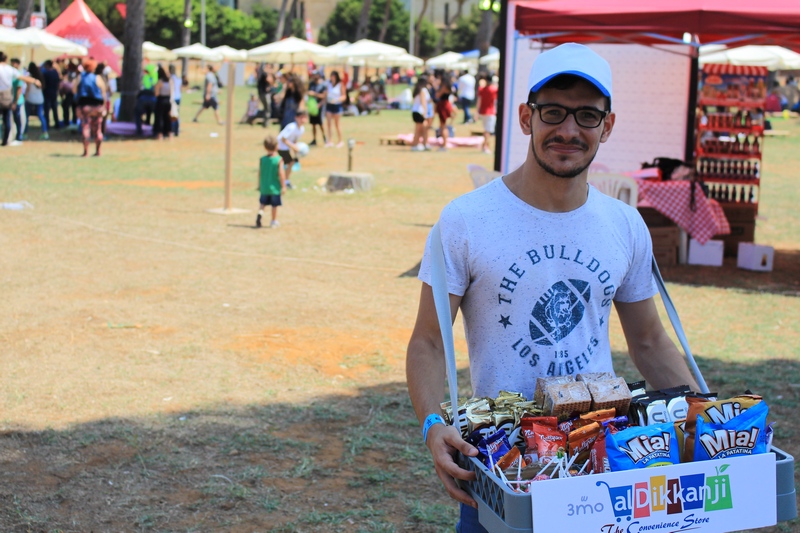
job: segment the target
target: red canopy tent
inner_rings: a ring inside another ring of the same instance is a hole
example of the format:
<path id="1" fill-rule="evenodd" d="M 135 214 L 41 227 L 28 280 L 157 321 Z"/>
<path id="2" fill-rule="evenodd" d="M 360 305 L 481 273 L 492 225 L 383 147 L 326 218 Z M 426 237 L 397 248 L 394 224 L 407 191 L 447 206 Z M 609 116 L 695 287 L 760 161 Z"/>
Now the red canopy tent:
<path id="1" fill-rule="evenodd" d="M 80 44 L 88 48 L 89 56 L 99 62 L 103 62 L 119 75 L 121 73 L 119 57 L 114 53 L 114 48 L 119 47 L 121 44 L 86 4 L 83 0 L 74 0 L 53 22 L 46 27 L 46 31 L 53 34 Z"/>
<path id="2" fill-rule="evenodd" d="M 752 0 L 642 0 L 635 2 L 628 0 L 605 0 L 601 2 L 588 2 L 584 0 L 539 0 L 517 5 L 516 30 L 524 34 L 541 34 L 539 38 L 550 42 L 627 40 L 639 43 L 647 43 L 682 40 L 684 33 L 693 34 L 703 44 L 724 41 L 740 42 L 748 44 L 773 44 L 800 49 L 800 0 L 771 0 L 760 2 Z"/>

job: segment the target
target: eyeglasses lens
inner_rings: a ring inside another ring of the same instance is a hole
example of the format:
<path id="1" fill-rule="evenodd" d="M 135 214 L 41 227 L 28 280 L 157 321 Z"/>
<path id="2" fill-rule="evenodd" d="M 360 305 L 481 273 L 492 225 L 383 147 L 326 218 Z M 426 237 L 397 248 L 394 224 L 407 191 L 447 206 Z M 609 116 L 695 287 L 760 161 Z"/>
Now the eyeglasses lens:
<path id="1" fill-rule="evenodd" d="M 600 124 L 605 114 L 599 110 L 585 109 L 570 110 L 558 105 L 543 105 L 538 107 L 540 114 L 541 120 L 548 124 L 560 124 L 566 119 L 569 114 L 573 114 L 578 125 L 587 128 L 595 128 Z"/>

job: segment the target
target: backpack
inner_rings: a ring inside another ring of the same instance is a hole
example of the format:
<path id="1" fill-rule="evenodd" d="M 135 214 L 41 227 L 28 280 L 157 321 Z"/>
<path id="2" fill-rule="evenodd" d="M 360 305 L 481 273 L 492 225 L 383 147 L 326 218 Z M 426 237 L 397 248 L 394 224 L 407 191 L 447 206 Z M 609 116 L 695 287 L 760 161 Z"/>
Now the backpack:
<path id="1" fill-rule="evenodd" d="M 13 98 L 11 88 L 6 90 L 0 90 L 0 109 L 6 109 L 11 107 L 13 102 Z"/>

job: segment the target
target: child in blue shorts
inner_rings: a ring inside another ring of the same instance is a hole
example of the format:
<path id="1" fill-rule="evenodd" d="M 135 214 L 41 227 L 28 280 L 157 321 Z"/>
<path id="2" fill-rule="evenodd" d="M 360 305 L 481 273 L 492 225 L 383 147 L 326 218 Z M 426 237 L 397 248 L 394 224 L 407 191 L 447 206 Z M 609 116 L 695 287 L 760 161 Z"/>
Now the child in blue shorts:
<path id="1" fill-rule="evenodd" d="M 262 218 L 264 209 L 267 205 L 271 206 L 271 228 L 277 228 L 279 224 L 277 217 L 277 208 L 282 205 L 281 194 L 286 193 L 286 182 L 282 159 L 277 153 L 278 141 L 274 135 L 268 134 L 263 141 L 267 154 L 260 159 L 259 178 L 257 189 L 260 193 L 260 206 L 256 220 L 256 227 L 262 227 Z"/>

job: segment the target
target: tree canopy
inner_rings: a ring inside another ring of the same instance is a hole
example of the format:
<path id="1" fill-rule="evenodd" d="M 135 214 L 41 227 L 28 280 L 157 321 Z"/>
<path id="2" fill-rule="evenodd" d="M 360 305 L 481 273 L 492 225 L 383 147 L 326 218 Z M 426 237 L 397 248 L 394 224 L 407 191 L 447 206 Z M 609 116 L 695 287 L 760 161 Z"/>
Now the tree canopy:
<path id="1" fill-rule="evenodd" d="M 382 28 L 387 1 L 391 2 L 385 37 L 383 42 L 408 49 L 409 27 L 409 14 L 400 0 L 374 0 L 370 8 L 367 35 L 367 39 L 378 40 Z M 320 44 L 330 45 L 342 40 L 352 41 L 356 32 L 362 7 L 362 0 L 341 0 L 337 5 L 327 21 L 320 31 L 319 38 Z M 420 50 L 416 50 L 416 54 L 425 57 L 431 55 L 436 47 L 438 36 L 438 31 L 426 17 L 422 22 L 421 29 Z"/>

